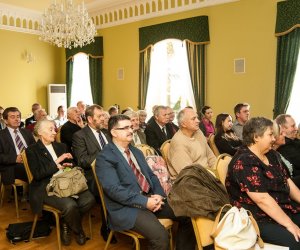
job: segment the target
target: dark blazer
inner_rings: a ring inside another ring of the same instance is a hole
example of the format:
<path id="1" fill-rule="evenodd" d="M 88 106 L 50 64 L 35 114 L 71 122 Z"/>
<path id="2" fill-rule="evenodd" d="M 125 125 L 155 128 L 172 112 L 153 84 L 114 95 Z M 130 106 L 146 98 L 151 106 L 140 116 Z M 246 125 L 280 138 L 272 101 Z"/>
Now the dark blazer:
<path id="1" fill-rule="evenodd" d="M 89 126 L 86 126 L 80 130 L 75 133 L 74 134 L 72 138 L 72 149 L 78 165 L 84 169 L 91 169 L 91 165 L 92 163 L 96 158 L 97 154 L 101 151 L 101 148 L 95 136 Z M 101 131 L 105 136 L 108 142 L 112 141 L 105 131 Z"/>
<path id="2" fill-rule="evenodd" d="M 42 210 L 43 202 L 44 204 L 44 199 L 47 195 L 46 191 L 46 187 L 50 180 L 53 174 L 57 172 L 58 170 L 57 166 L 48 150 L 39 139 L 36 144 L 30 146 L 26 149 L 26 153 L 29 167 L 33 176 L 33 180 L 29 187 L 29 200 L 32 211 L 36 214 L 36 213 L 40 214 Z M 52 142 L 53 148 L 57 156 L 58 157 L 67 152 L 67 148 L 65 144 L 62 143 Z"/>
<path id="3" fill-rule="evenodd" d="M 118 231 L 131 229 L 134 225 L 139 209 L 146 209 L 147 200 L 148 198 L 140 193 L 141 189 L 133 172 L 125 158 L 114 143 L 109 143 L 104 148 L 97 156 L 96 161 L 96 172 L 104 191 L 106 205 L 108 213 L 108 220 L 109 226 L 112 230 L 116 230 Z M 153 173 L 149 167 L 141 151 L 133 146 L 129 145 L 130 150 L 135 157 L 143 174 L 146 178 L 150 185 L 150 192 L 154 194 L 165 196 L 164 192 L 157 177 Z"/>
<path id="4" fill-rule="evenodd" d="M 17 153 L 14 144 L 14 142 L 7 127 L 5 129 L 1 130 L 0 131 L 0 165 L 1 177 L 3 184 L 8 185 L 14 183 L 15 178 L 14 171 L 14 167 L 20 163 L 16 163 Z M 25 129 L 19 129 L 19 130 L 23 137 L 27 145 L 28 146 L 35 143 L 35 141 L 33 136 L 31 132 Z"/>
<path id="5" fill-rule="evenodd" d="M 76 124 L 72 123 L 69 121 L 67 121 L 61 128 L 60 132 L 61 136 L 61 142 L 67 145 L 67 148 L 68 152 L 72 152 L 72 138 L 73 134 L 82 129 L 81 128 L 81 127 Z"/>
<path id="6" fill-rule="evenodd" d="M 147 144 L 152 147 L 160 154 L 160 148 L 163 143 L 167 140 L 172 138 L 174 134 L 174 132 L 170 124 L 166 124 L 166 127 L 167 135 L 166 137 L 159 126 L 154 119 L 152 121 L 148 123 L 146 128 L 144 132 L 146 136 Z"/>
<path id="7" fill-rule="evenodd" d="M 26 119 L 25 122 L 25 127 L 26 127 L 30 124 L 36 122 L 35 118 L 34 120 L 34 115 L 32 115 L 32 116 Z"/>
<path id="8" fill-rule="evenodd" d="M 140 130 L 139 131 L 138 129 L 137 134 L 141 142 L 141 144 L 147 144 L 146 137 L 145 133 Z M 133 145 L 135 145 L 134 140 L 132 140 L 131 145 L 135 146 Z"/>

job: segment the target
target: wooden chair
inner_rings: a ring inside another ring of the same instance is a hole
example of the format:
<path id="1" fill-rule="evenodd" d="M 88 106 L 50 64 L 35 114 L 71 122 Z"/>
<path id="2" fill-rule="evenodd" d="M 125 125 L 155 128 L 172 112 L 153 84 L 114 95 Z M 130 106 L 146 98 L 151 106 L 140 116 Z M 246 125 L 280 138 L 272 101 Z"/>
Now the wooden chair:
<path id="1" fill-rule="evenodd" d="M 220 154 L 219 151 L 215 143 L 214 138 L 215 140 L 215 135 L 213 134 L 212 133 L 208 139 L 208 144 L 215 155 L 217 158 Z"/>
<path id="2" fill-rule="evenodd" d="M 55 218 L 56 226 L 57 240 L 58 246 L 58 250 L 60 250 L 62 249 L 61 245 L 60 228 L 60 219 L 61 211 L 49 205 L 43 204 L 43 210 L 53 213 L 53 214 Z M 26 153 L 24 150 L 21 154 L 22 156 L 23 162 L 28 178 L 29 183 L 31 183 L 33 179 L 33 177 L 28 164 Z M 30 242 L 32 240 L 37 222 L 38 218 L 38 214 L 35 214 L 34 217 L 33 223 L 29 239 Z M 90 239 L 92 239 L 92 230 L 91 217 L 91 213 L 89 213 L 89 223 L 90 235 Z"/>
<path id="3" fill-rule="evenodd" d="M 206 246 L 213 244 L 213 239 L 210 235 L 213 229 L 214 221 L 208 219 L 204 217 L 198 217 L 196 218 L 192 218 L 192 222 L 195 234 L 198 247 L 199 250 L 201 250 Z M 216 172 L 218 177 L 222 183 L 224 185 L 227 172 L 228 166 L 229 163 L 232 158 L 230 155 L 226 154 L 222 154 L 217 157 L 217 159 L 215 165 Z"/>
<path id="4" fill-rule="evenodd" d="M 161 145 L 160 150 L 162 154 L 162 156 L 164 159 L 167 165 L 167 166 L 171 166 L 170 165 L 168 158 L 168 154 L 170 146 L 171 140 L 170 138 L 169 140 L 167 140 Z"/>
<path id="5" fill-rule="evenodd" d="M 1 191 L 0 195 L 1 199 L 0 203 L 0 207 L 4 206 L 3 205 L 4 200 L 5 196 L 5 192 L 8 186 L 13 188 L 15 204 L 17 218 L 19 218 L 19 204 L 18 199 L 17 188 L 18 186 L 22 186 L 23 188 L 23 190 L 27 190 L 28 184 L 28 183 L 24 181 L 16 178 L 14 183 L 9 185 L 3 185 L 5 184 L 1 183 Z"/>
<path id="6" fill-rule="evenodd" d="M 103 190 L 96 173 L 96 162 L 94 159 L 94 161 L 91 165 L 93 173 L 99 193 L 102 207 L 103 208 L 104 218 L 101 219 L 107 221 L 107 212 L 104 198 L 104 194 Z M 140 244 L 139 239 L 144 239 L 144 237 L 140 234 L 132 230 L 125 230 L 116 232 L 126 235 L 130 237 L 134 240 L 135 244 L 135 248 L 136 250 L 140 250 Z M 160 223 L 168 230 L 170 237 L 170 249 L 172 250 L 173 248 L 173 244 L 172 231 L 173 221 L 170 219 L 159 219 Z M 108 249 L 108 247 L 110 243 L 115 232 L 116 231 L 111 230 L 108 237 L 104 250 Z"/>
<path id="7" fill-rule="evenodd" d="M 63 126 L 59 126 L 57 129 L 57 133 L 55 139 L 55 141 L 60 143 L 61 141 L 61 127 Z"/>
<path id="8" fill-rule="evenodd" d="M 150 146 L 146 144 L 136 144 L 135 147 L 139 149 L 143 152 L 144 156 L 147 157 L 145 156 L 155 155 L 157 154 L 155 150 L 155 149 Z"/>

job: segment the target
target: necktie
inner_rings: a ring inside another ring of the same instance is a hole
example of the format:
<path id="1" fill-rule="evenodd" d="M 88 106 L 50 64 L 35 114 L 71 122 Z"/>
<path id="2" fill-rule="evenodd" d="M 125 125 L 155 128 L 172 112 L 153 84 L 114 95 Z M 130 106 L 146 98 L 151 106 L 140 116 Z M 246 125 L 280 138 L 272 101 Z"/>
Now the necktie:
<path id="1" fill-rule="evenodd" d="M 130 156 L 130 152 L 129 149 L 126 149 L 125 152 L 127 156 L 129 164 L 135 175 L 137 179 L 142 191 L 146 193 L 148 193 L 150 188 L 149 184 L 146 179 L 142 174 L 137 168 L 133 162 Z"/>
<path id="2" fill-rule="evenodd" d="M 167 134 L 164 126 L 162 129 L 162 131 L 164 134 L 167 139 Z"/>
<path id="3" fill-rule="evenodd" d="M 16 129 L 14 130 L 15 136 L 15 141 L 18 148 L 20 152 L 21 153 L 25 147 L 18 133 L 18 130 Z"/>
<path id="4" fill-rule="evenodd" d="M 106 144 L 104 139 L 100 131 L 99 132 L 99 138 L 101 147 L 103 150 L 103 148 Z"/>

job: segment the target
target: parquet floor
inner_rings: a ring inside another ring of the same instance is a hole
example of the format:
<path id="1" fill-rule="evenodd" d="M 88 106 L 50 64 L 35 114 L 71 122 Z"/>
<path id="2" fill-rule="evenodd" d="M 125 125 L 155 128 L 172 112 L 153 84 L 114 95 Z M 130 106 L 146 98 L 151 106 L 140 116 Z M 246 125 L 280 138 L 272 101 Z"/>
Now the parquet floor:
<path id="1" fill-rule="evenodd" d="M 6 237 L 6 230 L 5 230 L 10 223 L 24 222 L 33 220 L 33 216 L 30 210 L 29 204 L 26 202 L 19 202 L 20 210 L 20 217 L 18 220 L 16 217 L 15 206 L 13 201 L 10 202 L 6 199 L 4 202 L 3 207 L 0 208 L 0 250 L 29 250 L 33 249 L 36 250 L 57 250 L 56 228 L 54 227 L 50 235 L 46 237 L 34 240 L 31 242 L 19 242 L 14 245 L 9 242 Z M 70 246 L 63 246 L 62 249 L 65 250 L 73 250 L 77 249 L 84 250 L 100 250 L 104 249 L 105 243 L 101 236 L 99 235 L 99 231 L 101 223 L 99 205 L 97 204 L 92 211 L 93 218 L 92 219 L 93 237 L 90 241 L 89 239 L 84 246 L 79 246 L 73 238 Z M 130 238 L 119 234 L 116 234 L 118 242 L 119 243 L 110 245 L 109 250 L 127 250 L 132 249 L 133 246 Z M 87 235 L 89 235 L 88 222 L 86 215 L 83 222 L 84 229 Z M 142 248 L 145 249 L 145 242 L 142 243 Z"/>

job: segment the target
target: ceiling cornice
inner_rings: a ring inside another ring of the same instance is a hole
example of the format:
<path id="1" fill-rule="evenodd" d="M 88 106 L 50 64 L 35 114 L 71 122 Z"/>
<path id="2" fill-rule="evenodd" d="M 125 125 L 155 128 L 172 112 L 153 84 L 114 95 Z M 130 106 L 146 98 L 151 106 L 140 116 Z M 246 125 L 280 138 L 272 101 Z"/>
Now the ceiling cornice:
<path id="1" fill-rule="evenodd" d="M 124 3 L 116 6 L 112 5 L 104 9 L 97 9 L 96 5 L 92 3 L 86 5 L 90 15 L 94 22 L 97 29 L 100 29 L 143 20 L 147 19 L 191 10 L 201 8 L 233 2 L 239 1 L 241 0 L 136 0 L 134 1 L 124 1 Z M 0 29 L 10 30 L 20 32 L 35 34 L 40 34 L 38 28 L 42 13 L 28 9 L 0 3 Z"/>

